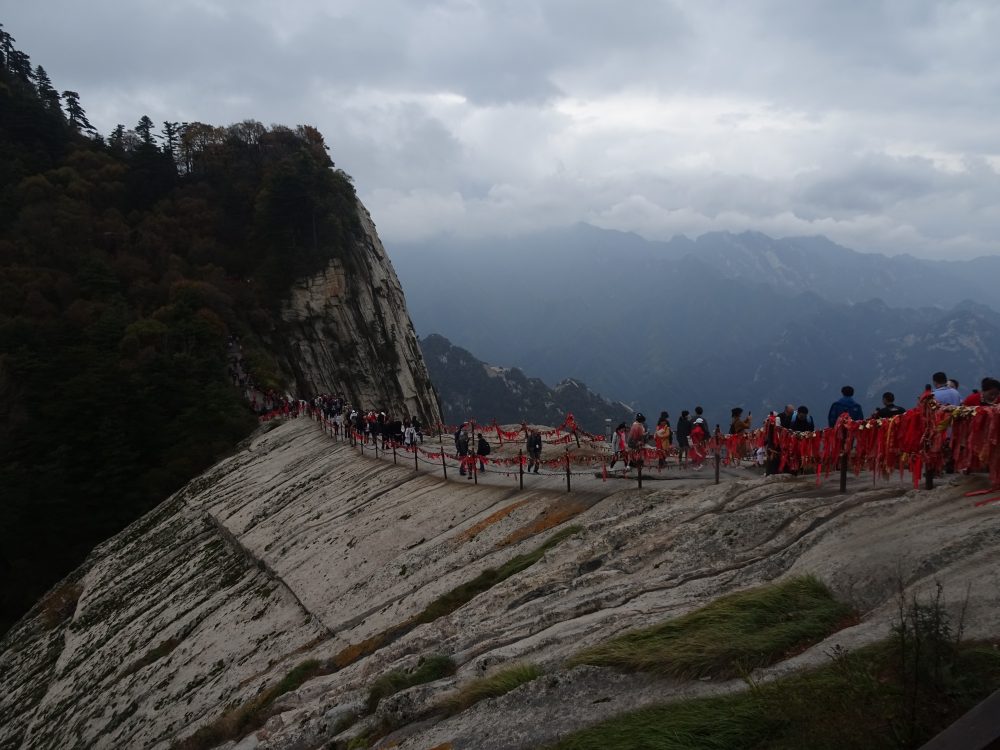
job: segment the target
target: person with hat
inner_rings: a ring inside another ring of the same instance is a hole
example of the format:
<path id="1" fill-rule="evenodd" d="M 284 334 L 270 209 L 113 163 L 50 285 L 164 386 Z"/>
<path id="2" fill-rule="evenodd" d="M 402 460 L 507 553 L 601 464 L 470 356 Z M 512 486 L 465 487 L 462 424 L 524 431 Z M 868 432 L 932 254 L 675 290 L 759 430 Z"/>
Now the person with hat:
<path id="1" fill-rule="evenodd" d="M 707 453 L 710 434 L 708 424 L 703 415 L 703 410 L 701 406 L 696 406 L 695 411 L 695 417 L 692 425 L 690 438 L 691 442 L 690 455 L 692 468 L 696 470 L 702 469 Z"/>

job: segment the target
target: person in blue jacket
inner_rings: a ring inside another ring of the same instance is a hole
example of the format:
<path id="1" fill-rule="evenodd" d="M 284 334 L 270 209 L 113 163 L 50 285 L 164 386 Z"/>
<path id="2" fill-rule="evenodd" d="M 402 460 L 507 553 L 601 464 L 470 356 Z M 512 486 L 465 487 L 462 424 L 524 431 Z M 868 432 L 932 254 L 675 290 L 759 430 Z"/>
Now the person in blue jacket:
<path id="1" fill-rule="evenodd" d="M 828 424 L 832 428 L 842 413 L 848 413 L 852 420 L 859 420 L 863 419 L 863 411 L 860 405 L 853 399 L 854 393 L 853 387 L 849 386 L 845 386 L 841 389 L 842 397 L 831 405 L 828 416 Z"/>

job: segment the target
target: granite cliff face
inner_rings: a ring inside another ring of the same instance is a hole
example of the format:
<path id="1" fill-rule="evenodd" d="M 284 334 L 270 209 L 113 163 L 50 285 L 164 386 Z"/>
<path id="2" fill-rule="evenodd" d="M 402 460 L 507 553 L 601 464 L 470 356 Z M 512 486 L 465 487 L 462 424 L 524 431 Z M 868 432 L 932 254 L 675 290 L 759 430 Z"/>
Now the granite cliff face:
<path id="1" fill-rule="evenodd" d="M 281 309 L 283 325 L 272 345 L 284 370 L 294 375 L 298 396 L 323 393 L 344 393 L 355 406 L 385 409 L 395 414 L 420 416 L 426 425 L 440 422 L 440 410 L 405 303 L 402 288 L 367 210 L 358 202 L 362 236 L 346 259 L 332 259 L 322 272 L 296 282 Z"/>
<path id="2" fill-rule="evenodd" d="M 852 648 L 886 636 L 900 583 L 910 593 L 944 583 L 949 604 L 959 609 L 968 591 L 964 620 L 968 638 L 997 636 L 996 584 L 1000 574 L 1000 519 L 994 506 L 975 507 L 962 494 L 979 480 L 970 477 L 931 491 L 915 491 L 903 483 L 852 480 L 852 493 L 840 496 L 806 478 L 734 479 L 717 487 L 705 482 L 653 482 L 643 490 L 599 480 L 572 494 L 557 490 L 559 478 L 518 491 L 516 480 L 491 473 L 491 485 L 449 481 L 358 452 L 324 434 L 316 424 L 301 418 L 260 432 L 237 454 L 214 467 L 118 536 L 97 548 L 84 565 L 40 602 L 0 643 L 0 748 L 171 748 L 198 733 L 198 747 L 283 750 L 340 746 L 374 728 L 394 728 L 383 742 L 406 748 L 522 748 L 542 746 L 563 734 L 626 710 L 676 697 L 742 690 L 741 680 L 686 682 L 565 664 L 575 651 L 631 628 L 683 614 L 727 592 L 799 574 L 815 574 L 860 612 L 861 621 L 758 675 L 762 678 L 820 662 L 834 645 Z M 434 709 L 454 689 L 503 666 L 529 661 L 546 676 L 450 716 Z M 368 705 L 369 689 L 391 670 L 412 668 L 434 654 L 451 657 L 457 672 Z M 434 609 L 442 596 L 548 543 L 552 544 L 531 564 L 479 593 L 457 609 Z"/>

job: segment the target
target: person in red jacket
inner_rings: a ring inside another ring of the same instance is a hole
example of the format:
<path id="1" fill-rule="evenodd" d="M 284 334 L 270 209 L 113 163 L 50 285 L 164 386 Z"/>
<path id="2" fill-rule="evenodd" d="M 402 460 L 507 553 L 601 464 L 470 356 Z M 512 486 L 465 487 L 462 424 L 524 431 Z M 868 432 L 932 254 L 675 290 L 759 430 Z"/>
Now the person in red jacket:
<path id="1" fill-rule="evenodd" d="M 647 433 L 645 425 L 646 417 L 641 413 L 637 413 L 635 419 L 628 433 L 628 446 L 631 465 L 642 468 L 643 463 L 645 446 Z"/>

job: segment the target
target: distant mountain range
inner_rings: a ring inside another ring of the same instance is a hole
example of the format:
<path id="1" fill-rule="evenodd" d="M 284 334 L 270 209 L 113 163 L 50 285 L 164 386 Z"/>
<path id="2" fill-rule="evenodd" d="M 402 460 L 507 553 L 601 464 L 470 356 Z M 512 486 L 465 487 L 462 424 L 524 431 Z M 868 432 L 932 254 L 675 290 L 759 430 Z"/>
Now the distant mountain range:
<path id="1" fill-rule="evenodd" d="M 759 233 L 715 233 L 657 243 L 629 234 L 579 225 L 520 237 L 471 241 L 452 239 L 390 246 L 389 251 L 406 293 L 408 308 L 419 333 L 437 332 L 488 361 L 518 368 L 551 384 L 570 377 L 583 379 L 595 390 L 648 412 L 675 411 L 703 403 L 713 421 L 725 425 L 731 405 L 761 411 L 788 403 L 806 404 L 821 416 L 844 384 L 853 384 L 866 410 L 875 406 L 886 387 L 895 391 L 902 404 L 911 404 L 935 370 L 944 370 L 961 380 L 965 391 L 983 376 L 1000 372 L 1000 260 L 997 256 L 959 263 L 857 253 L 821 237 L 774 239 Z"/>
<path id="2" fill-rule="evenodd" d="M 585 384 L 573 379 L 566 379 L 551 388 L 538 378 L 529 378 L 517 368 L 503 368 L 481 362 L 465 349 L 453 345 L 444 337 L 433 334 L 421 340 L 421 349 L 432 380 L 438 390 L 445 422 L 449 424 L 458 424 L 471 418 L 484 421 L 495 419 L 501 424 L 518 423 L 560 425 L 568 413 L 572 413 L 577 423 L 590 432 L 604 433 L 606 419 L 613 419 L 615 424 L 635 416 L 628 405 L 610 401 L 591 391 Z"/>

